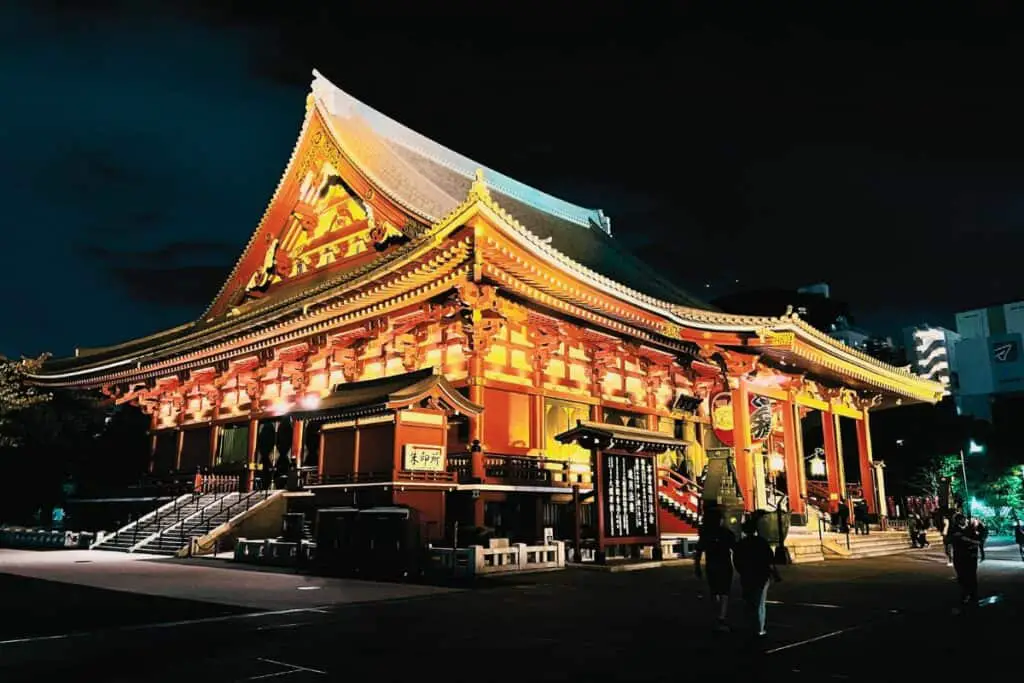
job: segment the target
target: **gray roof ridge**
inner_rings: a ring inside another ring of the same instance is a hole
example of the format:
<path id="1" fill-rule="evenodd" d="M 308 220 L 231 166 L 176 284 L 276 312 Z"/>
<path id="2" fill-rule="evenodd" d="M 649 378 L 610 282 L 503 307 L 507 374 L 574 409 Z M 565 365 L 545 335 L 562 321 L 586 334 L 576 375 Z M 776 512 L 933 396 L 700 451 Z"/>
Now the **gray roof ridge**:
<path id="1" fill-rule="evenodd" d="M 454 172 L 473 180 L 477 169 L 483 169 L 489 188 L 514 198 L 534 208 L 587 228 L 596 227 L 610 234 L 609 221 L 601 210 L 584 208 L 539 190 L 477 162 L 415 131 L 360 101 L 339 88 L 314 68 L 313 94 L 324 103 L 332 115 L 343 116 L 346 112 L 350 115 L 357 115 L 369 124 L 373 130 L 389 141 L 407 148 Z"/>

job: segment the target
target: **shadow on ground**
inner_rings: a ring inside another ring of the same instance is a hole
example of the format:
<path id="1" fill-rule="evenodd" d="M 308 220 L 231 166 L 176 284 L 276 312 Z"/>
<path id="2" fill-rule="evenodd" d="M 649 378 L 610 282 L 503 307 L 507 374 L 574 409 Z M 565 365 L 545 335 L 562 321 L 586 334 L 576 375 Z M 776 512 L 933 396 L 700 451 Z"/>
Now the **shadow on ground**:
<path id="1" fill-rule="evenodd" d="M 162 621 L 179 621 L 248 613 L 256 610 L 201 602 L 94 588 L 0 573 L 0 640 L 57 635 L 152 623 L 157 618 Z"/>

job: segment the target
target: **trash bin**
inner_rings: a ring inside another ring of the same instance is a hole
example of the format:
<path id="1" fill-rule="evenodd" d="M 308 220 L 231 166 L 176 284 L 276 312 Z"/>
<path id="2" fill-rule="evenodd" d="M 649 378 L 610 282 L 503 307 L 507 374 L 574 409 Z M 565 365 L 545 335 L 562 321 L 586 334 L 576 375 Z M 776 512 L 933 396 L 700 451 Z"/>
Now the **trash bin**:
<path id="1" fill-rule="evenodd" d="M 422 564 L 422 550 L 420 540 L 418 515 L 414 509 L 399 506 L 366 509 L 359 513 L 357 543 L 362 549 L 363 562 L 359 568 L 361 574 L 371 578 L 398 579 L 419 577 Z"/>
<path id="2" fill-rule="evenodd" d="M 319 571 L 330 574 L 349 575 L 355 574 L 360 561 L 355 541 L 355 528 L 359 510 L 353 507 L 342 507 L 340 508 L 325 508 L 317 511 L 316 524 L 316 551 L 315 565 Z"/>

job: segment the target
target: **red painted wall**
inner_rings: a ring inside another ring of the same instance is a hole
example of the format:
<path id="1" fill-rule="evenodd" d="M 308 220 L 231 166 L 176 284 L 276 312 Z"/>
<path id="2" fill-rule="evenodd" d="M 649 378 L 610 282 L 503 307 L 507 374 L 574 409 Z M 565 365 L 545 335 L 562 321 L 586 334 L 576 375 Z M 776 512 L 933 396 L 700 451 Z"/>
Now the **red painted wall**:
<path id="1" fill-rule="evenodd" d="M 394 500 L 396 504 L 407 505 L 417 510 L 421 527 L 422 542 L 426 543 L 439 540 L 444 536 L 445 510 L 445 491 L 406 490 L 402 492 L 399 488 L 394 494 Z"/>
<path id="2" fill-rule="evenodd" d="M 359 428 L 359 472 L 366 473 L 391 473 L 393 469 L 394 455 L 395 424 L 382 424 Z"/>

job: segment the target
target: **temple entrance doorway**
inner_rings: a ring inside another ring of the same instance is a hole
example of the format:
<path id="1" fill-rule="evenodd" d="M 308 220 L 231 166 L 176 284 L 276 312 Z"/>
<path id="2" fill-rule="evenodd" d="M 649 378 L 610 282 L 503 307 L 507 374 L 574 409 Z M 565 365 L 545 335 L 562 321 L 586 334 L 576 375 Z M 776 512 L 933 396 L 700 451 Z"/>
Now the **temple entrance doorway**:
<path id="1" fill-rule="evenodd" d="M 288 416 L 269 419 L 260 420 L 257 428 L 256 451 L 255 457 L 257 466 L 259 470 L 259 479 L 263 488 L 276 488 L 281 486 L 292 466 L 291 457 L 293 430 L 292 420 Z"/>

